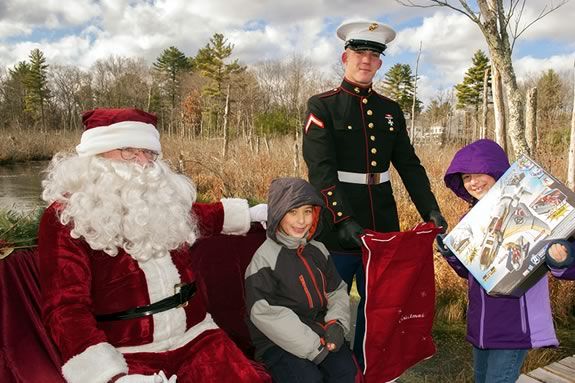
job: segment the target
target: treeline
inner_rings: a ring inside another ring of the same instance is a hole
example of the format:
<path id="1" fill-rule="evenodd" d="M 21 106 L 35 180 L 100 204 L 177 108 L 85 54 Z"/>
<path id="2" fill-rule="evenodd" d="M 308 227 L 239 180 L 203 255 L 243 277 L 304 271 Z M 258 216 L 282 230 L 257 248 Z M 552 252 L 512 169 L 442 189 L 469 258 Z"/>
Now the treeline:
<path id="1" fill-rule="evenodd" d="M 233 46 L 222 34 L 216 33 L 193 57 L 189 57 L 176 47 L 168 47 L 150 66 L 141 58 L 131 58 L 114 56 L 99 60 L 86 71 L 77 67 L 50 64 L 41 50 L 35 49 L 30 52 L 29 59 L 7 68 L 0 68 L 0 125 L 2 129 L 24 131 L 81 130 L 80 112 L 98 107 L 137 107 L 157 114 L 159 118 L 159 129 L 166 134 L 179 137 L 265 137 L 290 134 L 295 136 L 300 131 L 307 97 L 338 85 L 343 74 L 343 67 L 337 62 L 327 74 L 315 69 L 308 58 L 295 54 L 282 60 L 269 60 L 246 66 L 233 59 Z M 489 61 L 483 52 L 477 51 L 462 83 L 451 89 L 439 91 L 427 106 L 416 98 L 415 105 L 416 120 L 420 130 L 437 125 L 447 127 L 461 110 L 473 117 L 465 118 L 463 124 L 476 126 L 482 106 L 485 69 L 489 66 Z M 533 76 L 524 84 L 523 89 L 538 86 L 538 125 L 551 128 L 565 127 L 565 133 L 560 129 L 559 139 L 567 134 L 571 93 L 568 78 L 551 70 Z M 375 86 L 378 91 L 398 101 L 408 116 L 411 112 L 417 79 L 409 64 L 396 64 L 389 69 Z M 469 139 L 477 135 L 474 129 L 464 129 Z"/>

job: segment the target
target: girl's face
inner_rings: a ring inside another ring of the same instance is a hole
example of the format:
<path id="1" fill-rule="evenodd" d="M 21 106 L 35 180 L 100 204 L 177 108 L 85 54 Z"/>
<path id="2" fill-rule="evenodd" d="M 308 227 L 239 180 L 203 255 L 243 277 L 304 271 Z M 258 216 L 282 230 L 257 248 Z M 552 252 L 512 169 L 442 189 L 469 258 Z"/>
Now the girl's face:
<path id="1" fill-rule="evenodd" d="M 496 181 L 493 177 L 487 174 L 480 174 L 464 173 L 462 175 L 463 185 L 470 195 L 478 200 L 480 200 L 489 190 L 495 183 Z"/>
<path id="2" fill-rule="evenodd" d="M 299 238 L 303 238 L 312 226 L 313 220 L 313 205 L 303 205 L 299 207 L 289 210 L 284 216 L 279 225 L 282 231 L 289 236 Z"/>

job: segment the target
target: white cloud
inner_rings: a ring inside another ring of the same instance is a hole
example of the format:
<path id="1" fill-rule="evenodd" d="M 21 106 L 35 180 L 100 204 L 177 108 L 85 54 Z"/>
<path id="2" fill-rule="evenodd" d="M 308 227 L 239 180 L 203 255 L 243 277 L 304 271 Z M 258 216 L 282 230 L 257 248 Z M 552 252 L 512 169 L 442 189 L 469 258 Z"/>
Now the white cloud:
<path id="1" fill-rule="evenodd" d="M 0 37 L 13 36 L 18 36 L 18 29 L 11 30 L 4 25 L 11 25 L 15 24 L 20 25 L 27 30 L 38 27 L 49 28 L 53 28 L 68 27 L 82 24 L 99 15 L 98 7 L 96 2 L 89 0 L 46 0 L 42 1 L 30 0 L 8 0 L 1 3 L 0 8 Z"/>
<path id="2" fill-rule="evenodd" d="M 442 89 L 448 89 L 454 84 L 462 81 L 465 71 L 470 67 L 473 54 L 478 48 L 487 51 L 483 36 L 476 25 L 463 15 L 443 8 L 414 8 L 404 7 L 394 1 L 380 2 L 369 0 L 294 0 L 287 2 L 268 0 L 49 0 L 2 0 L 0 4 L 0 66 L 11 66 L 19 61 L 27 59 L 31 49 L 39 48 L 45 53 L 49 63 L 66 64 L 87 68 L 96 61 L 112 55 L 141 57 L 151 64 L 168 46 L 175 46 L 191 57 L 206 44 L 215 32 L 222 33 L 234 47 L 234 58 L 239 58 L 243 64 L 250 64 L 267 59 L 282 59 L 297 54 L 307 57 L 313 65 L 328 73 L 340 59 L 342 44 L 335 36 L 334 29 L 344 19 L 359 18 L 380 20 L 391 25 L 411 25 L 398 31 L 398 37 L 390 46 L 388 55 L 384 60 L 383 72 L 396 62 L 407 62 L 413 65 L 421 41 L 422 53 L 420 61 L 420 93 L 425 102 Z M 514 58 L 518 76 L 545 68 L 566 68 L 574 56 L 568 52 L 574 48 L 572 24 L 563 20 L 575 17 L 575 0 L 571 2 L 533 25 L 521 38 L 529 42 L 545 39 L 547 43 L 559 44 L 567 53 L 543 59 L 530 52 L 528 56 Z M 530 20 L 542 6 L 530 4 L 531 8 L 526 8 L 524 20 Z"/>
<path id="3" fill-rule="evenodd" d="M 516 74 L 519 79 L 523 79 L 540 74 L 551 69 L 557 72 L 568 72 L 573 71 L 575 59 L 575 52 L 567 55 L 557 55 L 546 58 L 535 58 L 531 56 L 522 57 L 514 62 L 514 67 Z"/>

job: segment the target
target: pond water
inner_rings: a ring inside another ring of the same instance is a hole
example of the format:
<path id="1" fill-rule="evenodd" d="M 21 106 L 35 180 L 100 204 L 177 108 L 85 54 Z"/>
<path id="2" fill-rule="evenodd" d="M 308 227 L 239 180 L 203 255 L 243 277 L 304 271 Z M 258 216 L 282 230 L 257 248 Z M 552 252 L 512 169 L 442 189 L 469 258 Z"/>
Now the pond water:
<path id="1" fill-rule="evenodd" d="M 48 165 L 48 161 L 32 161 L 5 165 L 0 165 L 0 209 L 26 213 L 45 205 L 41 199 L 41 181 L 43 176 L 42 172 Z"/>

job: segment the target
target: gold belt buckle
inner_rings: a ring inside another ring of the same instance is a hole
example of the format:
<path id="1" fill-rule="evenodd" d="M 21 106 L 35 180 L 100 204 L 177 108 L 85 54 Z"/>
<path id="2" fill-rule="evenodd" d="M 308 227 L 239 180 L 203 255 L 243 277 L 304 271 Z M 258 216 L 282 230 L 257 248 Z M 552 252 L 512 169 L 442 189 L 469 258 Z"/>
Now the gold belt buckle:
<path id="1" fill-rule="evenodd" d="M 370 185 L 379 184 L 381 179 L 381 173 L 368 173 L 367 176 L 367 184 Z"/>
<path id="2" fill-rule="evenodd" d="M 178 294 L 181 292 L 181 288 L 186 284 L 184 283 L 178 283 L 174 285 L 174 295 Z M 176 307 L 177 308 L 183 308 L 187 307 L 188 303 L 188 301 L 186 301 Z"/>

